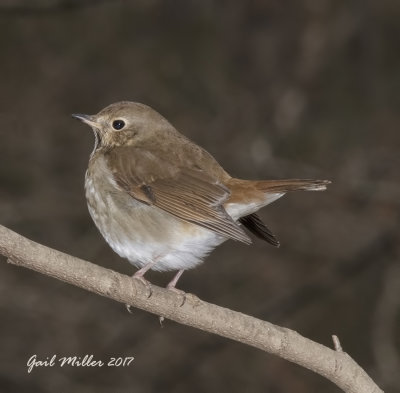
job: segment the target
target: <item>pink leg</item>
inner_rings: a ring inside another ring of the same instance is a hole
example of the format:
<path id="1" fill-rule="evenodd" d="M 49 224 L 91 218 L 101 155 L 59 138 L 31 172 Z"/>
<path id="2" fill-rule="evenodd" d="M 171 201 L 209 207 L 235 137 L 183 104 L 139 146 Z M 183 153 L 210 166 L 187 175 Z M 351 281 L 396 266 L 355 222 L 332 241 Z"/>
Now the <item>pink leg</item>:
<path id="1" fill-rule="evenodd" d="M 152 294 L 151 284 L 144 278 L 144 274 L 149 270 L 156 264 L 158 259 L 155 260 L 148 263 L 132 275 L 132 278 L 139 280 L 145 285 L 149 292 L 148 298 L 150 298 Z M 130 305 L 126 304 L 126 308 L 129 313 L 132 313 Z"/>
<path id="2" fill-rule="evenodd" d="M 158 259 L 157 259 L 154 261 L 149 262 L 136 272 L 132 277 L 139 278 L 143 278 L 144 280 L 144 274 L 149 270 L 156 264 Z"/>
<path id="3" fill-rule="evenodd" d="M 181 304 L 181 308 L 183 306 L 186 300 L 186 293 L 183 291 L 176 288 L 176 285 L 179 279 L 185 270 L 179 270 L 171 281 L 168 283 L 167 288 L 168 289 L 173 291 L 177 293 L 182 295 L 183 299 Z"/>
<path id="4" fill-rule="evenodd" d="M 132 278 L 140 280 L 146 287 L 148 289 L 149 293 L 148 298 L 151 297 L 152 293 L 151 284 L 144 278 L 144 274 L 149 270 L 157 263 L 158 259 L 158 257 L 156 260 L 149 262 L 135 273 L 136 274 L 133 274 Z"/>
<path id="5" fill-rule="evenodd" d="M 166 288 L 175 292 L 182 295 L 183 301 L 182 299 L 181 308 L 184 304 L 186 300 L 186 294 L 184 291 L 180 290 L 175 287 L 179 279 L 185 270 L 179 270 L 174 277 L 168 284 Z M 163 325 L 164 317 L 160 316 L 159 318 L 160 326 L 163 327 Z"/>
<path id="6" fill-rule="evenodd" d="M 177 283 L 179 279 L 184 272 L 186 270 L 179 270 L 172 280 L 168 283 L 167 288 L 168 289 L 175 289 Z"/>

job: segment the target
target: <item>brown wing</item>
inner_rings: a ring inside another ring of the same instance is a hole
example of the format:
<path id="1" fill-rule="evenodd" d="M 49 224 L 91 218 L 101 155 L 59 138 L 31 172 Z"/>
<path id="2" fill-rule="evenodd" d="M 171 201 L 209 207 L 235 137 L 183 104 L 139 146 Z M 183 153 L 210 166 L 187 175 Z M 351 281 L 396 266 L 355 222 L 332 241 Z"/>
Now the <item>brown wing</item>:
<path id="1" fill-rule="evenodd" d="M 179 167 L 179 159 L 176 163 L 172 153 L 167 157 L 163 156 L 163 159 L 147 150 L 134 147 L 117 147 L 107 153 L 108 164 L 118 185 L 137 200 L 149 205 L 153 205 L 179 218 L 211 230 L 223 236 L 249 244 L 251 240 L 241 228 L 227 213 L 223 207 L 223 203 L 229 198 L 230 192 L 226 187 L 201 170 L 201 165 L 193 165 L 193 167 Z"/>

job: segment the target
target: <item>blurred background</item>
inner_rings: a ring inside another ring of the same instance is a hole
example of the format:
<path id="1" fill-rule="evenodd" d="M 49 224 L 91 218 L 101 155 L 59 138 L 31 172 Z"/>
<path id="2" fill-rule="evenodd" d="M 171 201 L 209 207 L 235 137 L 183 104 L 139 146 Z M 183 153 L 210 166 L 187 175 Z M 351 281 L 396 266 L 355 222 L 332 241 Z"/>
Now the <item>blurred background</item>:
<path id="1" fill-rule="evenodd" d="M 297 177 L 330 179 L 334 182 L 326 193 L 297 193 L 288 195 L 263 210 L 260 214 L 282 243 L 278 250 L 256 239 L 251 247 L 229 241 L 214 251 L 202 266 L 184 274 L 178 286 L 208 301 L 293 329 L 313 340 L 332 347 L 331 334 L 338 335 L 345 350 L 388 392 L 400 392 L 400 216 L 399 212 L 400 124 L 400 2 L 386 0 L 376 1 L 309 0 L 282 2 L 272 0 L 237 2 L 140 0 L 136 1 L 2 0 L 0 4 L 0 223 L 40 243 L 129 275 L 136 270 L 110 250 L 89 217 L 83 190 L 84 175 L 94 140 L 90 130 L 70 117 L 71 113 L 95 113 L 112 102 L 129 100 L 147 103 L 166 117 L 176 128 L 212 153 L 233 176 L 256 179 Z M 0 273 L 0 390 L 6 392 L 36 391 L 107 392 L 339 392 L 333 384 L 307 370 L 257 350 L 167 320 L 161 329 L 156 316 L 135 309 L 131 316 L 122 305 L 36 273 L 7 264 L 1 256 Z M 40 358 L 93 354 L 96 359 L 106 360 L 111 356 L 135 356 L 134 364 L 127 368 L 41 368 L 27 374 L 26 362 L 34 353 Z M 174 273 L 150 273 L 149 280 L 164 286 Z"/>

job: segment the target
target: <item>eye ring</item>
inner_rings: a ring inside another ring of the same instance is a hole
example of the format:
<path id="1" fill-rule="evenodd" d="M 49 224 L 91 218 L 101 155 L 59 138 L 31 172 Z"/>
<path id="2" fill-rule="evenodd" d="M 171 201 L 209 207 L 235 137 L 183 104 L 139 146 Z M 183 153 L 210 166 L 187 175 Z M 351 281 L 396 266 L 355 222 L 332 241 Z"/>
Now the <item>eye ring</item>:
<path id="1" fill-rule="evenodd" d="M 125 122 L 123 120 L 119 119 L 113 121 L 112 126 L 115 130 L 120 130 L 125 127 Z"/>

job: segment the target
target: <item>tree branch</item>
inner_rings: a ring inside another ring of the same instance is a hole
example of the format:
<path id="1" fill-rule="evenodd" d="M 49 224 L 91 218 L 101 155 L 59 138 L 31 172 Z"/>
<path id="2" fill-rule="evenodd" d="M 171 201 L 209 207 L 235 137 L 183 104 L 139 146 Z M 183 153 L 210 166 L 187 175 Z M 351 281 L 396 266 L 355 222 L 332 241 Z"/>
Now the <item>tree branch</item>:
<path id="1" fill-rule="evenodd" d="M 351 393 L 377 393 L 382 391 L 356 362 L 338 346 L 339 340 L 335 339 L 336 351 L 308 339 L 289 329 L 277 326 L 250 316 L 208 303 L 191 294 L 187 294 L 186 300 L 182 306 L 182 297 L 175 292 L 152 285 L 152 293 L 150 298 L 148 288 L 140 281 L 36 243 L 0 225 L 0 254 L 4 255 L 10 263 L 28 268 L 95 293 L 175 321 L 252 346 L 290 361 L 309 369 L 329 379 L 344 391 Z"/>

